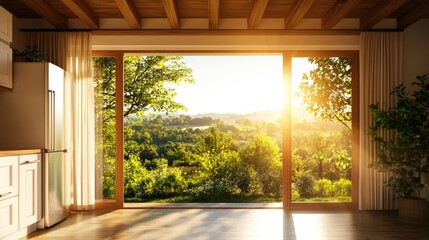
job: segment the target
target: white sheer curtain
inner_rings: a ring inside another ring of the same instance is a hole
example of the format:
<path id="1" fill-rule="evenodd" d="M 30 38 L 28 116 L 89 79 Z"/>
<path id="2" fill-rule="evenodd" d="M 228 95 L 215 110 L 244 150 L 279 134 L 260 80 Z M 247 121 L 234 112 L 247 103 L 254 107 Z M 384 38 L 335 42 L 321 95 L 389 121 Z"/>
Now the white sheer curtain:
<path id="1" fill-rule="evenodd" d="M 71 114 L 70 116 L 72 133 L 71 131 L 72 155 L 72 184 L 73 188 L 72 195 L 72 209 L 85 210 L 93 209 L 95 206 L 95 177 L 94 142 L 94 88 L 92 78 L 91 34 L 88 32 L 69 32 L 67 35 L 66 69 L 69 74 L 66 78 L 70 86 Z"/>
<path id="2" fill-rule="evenodd" d="M 65 142 L 71 149 L 66 173 L 69 180 L 69 190 L 70 194 L 69 203 L 72 209 L 79 210 L 87 210 L 94 209 L 95 205 L 95 177 L 94 146 L 94 90 L 92 78 L 91 33 L 87 32 L 78 31 L 76 32 L 31 32 L 27 33 L 27 45 L 31 46 L 36 45 L 45 53 L 47 60 L 61 67 L 67 71 L 66 78 L 66 123 L 65 121 L 66 137 Z"/>
<path id="3" fill-rule="evenodd" d="M 393 104 L 394 99 L 390 94 L 391 89 L 402 81 L 402 62 L 403 40 L 402 33 L 398 32 L 361 32 L 360 65 L 360 127 L 361 131 L 360 136 L 360 169 L 359 209 L 364 210 L 386 210 L 395 208 L 393 192 L 384 185 L 384 182 L 387 178 L 387 174 L 383 174 L 367 167 L 376 157 L 375 146 L 369 135 L 369 126 L 371 126 L 372 119 L 370 115 L 369 104 L 379 102 L 383 108 L 387 108 Z"/>

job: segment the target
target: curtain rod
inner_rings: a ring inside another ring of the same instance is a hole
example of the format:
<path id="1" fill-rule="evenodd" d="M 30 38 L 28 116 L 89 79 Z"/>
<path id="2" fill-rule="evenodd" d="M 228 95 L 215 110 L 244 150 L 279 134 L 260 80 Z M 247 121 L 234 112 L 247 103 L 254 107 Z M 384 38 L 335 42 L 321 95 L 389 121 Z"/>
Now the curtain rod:
<path id="1" fill-rule="evenodd" d="M 90 32 L 93 30 L 91 29 L 20 29 L 21 32 Z"/>

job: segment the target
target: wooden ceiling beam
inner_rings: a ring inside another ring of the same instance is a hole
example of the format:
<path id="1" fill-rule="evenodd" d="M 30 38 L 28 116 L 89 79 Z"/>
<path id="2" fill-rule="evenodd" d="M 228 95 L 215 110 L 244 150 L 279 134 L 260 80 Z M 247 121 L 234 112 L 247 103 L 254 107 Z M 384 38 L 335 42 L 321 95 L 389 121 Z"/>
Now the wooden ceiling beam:
<path id="1" fill-rule="evenodd" d="M 327 14 L 322 18 L 322 23 L 321 25 L 323 29 L 330 29 L 332 28 L 342 19 L 354 8 L 356 7 L 361 0 L 337 0 L 336 4 L 328 10 Z"/>
<path id="2" fill-rule="evenodd" d="M 116 4 L 118 7 L 121 13 L 124 17 L 128 24 L 134 29 L 141 29 L 141 20 L 136 7 L 133 1 L 127 0 L 115 0 Z"/>
<path id="3" fill-rule="evenodd" d="M 63 3 L 75 14 L 81 19 L 85 22 L 86 22 L 89 27 L 94 29 L 98 29 L 99 27 L 99 19 L 97 16 L 84 0 L 62 0 Z"/>
<path id="4" fill-rule="evenodd" d="M 404 29 L 416 22 L 422 18 L 429 16 L 429 0 L 424 0 L 419 6 L 407 13 L 403 16 L 397 20 L 397 27 L 401 29 Z"/>
<path id="5" fill-rule="evenodd" d="M 408 2 L 410 1 L 408 0 L 383 0 L 385 1 L 381 1 L 372 8 L 368 14 L 364 17 L 360 19 L 360 28 L 363 29 L 368 29 L 372 27 L 381 20 L 394 12 Z"/>
<path id="6" fill-rule="evenodd" d="M 218 28 L 219 16 L 219 0 L 208 0 L 208 12 L 209 28 L 212 29 L 216 29 Z"/>
<path id="7" fill-rule="evenodd" d="M 169 22 L 171 29 L 180 29 L 180 24 L 179 19 L 176 8 L 175 0 L 162 0 L 163 5 Z"/>
<path id="8" fill-rule="evenodd" d="M 46 20 L 55 27 L 58 28 L 68 28 L 68 20 L 43 0 L 21 0 L 22 4 L 23 3 L 37 13 L 38 15 Z"/>
<path id="9" fill-rule="evenodd" d="M 255 0 L 250 14 L 248 18 L 248 28 L 250 29 L 254 29 L 259 25 L 262 18 L 264 14 L 266 7 L 268 4 L 269 0 Z"/>
<path id="10" fill-rule="evenodd" d="M 315 0 L 296 0 L 292 8 L 292 10 L 289 14 L 285 19 L 285 28 L 290 29 L 290 28 L 294 28 L 304 17 L 313 4 Z"/>

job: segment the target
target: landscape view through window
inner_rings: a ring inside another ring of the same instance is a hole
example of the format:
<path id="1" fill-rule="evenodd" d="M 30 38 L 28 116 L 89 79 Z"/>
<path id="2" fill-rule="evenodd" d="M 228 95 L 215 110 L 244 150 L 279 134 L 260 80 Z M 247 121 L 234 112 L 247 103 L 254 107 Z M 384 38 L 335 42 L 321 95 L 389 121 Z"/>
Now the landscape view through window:
<path id="1" fill-rule="evenodd" d="M 281 202 L 283 194 L 283 125 L 284 121 L 283 110 L 285 88 L 283 80 L 283 55 L 199 56 L 147 56 L 130 54 L 124 57 L 124 202 Z M 292 72 L 299 73 L 300 77 L 293 77 L 292 115 L 293 125 L 292 136 L 292 201 L 350 201 L 350 177 L 348 139 L 344 140 L 343 127 L 326 118 L 315 117 L 315 112 L 308 109 L 311 103 L 305 95 L 297 93 L 307 84 L 307 95 L 310 91 L 312 80 L 302 84 L 303 75 L 317 68 L 317 62 L 310 63 L 308 58 L 294 60 Z M 115 199 L 115 184 L 114 151 L 115 147 L 114 112 L 114 58 L 95 57 L 94 64 L 99 73 L 94 78 L 99 103 L 96 111 L 101 127 L 97 144 L 97 163 L 100 198 Z M 337 148 L 339 140 L 346 148 Z M 323 143 L 323 148 L 316 143 Z"/>

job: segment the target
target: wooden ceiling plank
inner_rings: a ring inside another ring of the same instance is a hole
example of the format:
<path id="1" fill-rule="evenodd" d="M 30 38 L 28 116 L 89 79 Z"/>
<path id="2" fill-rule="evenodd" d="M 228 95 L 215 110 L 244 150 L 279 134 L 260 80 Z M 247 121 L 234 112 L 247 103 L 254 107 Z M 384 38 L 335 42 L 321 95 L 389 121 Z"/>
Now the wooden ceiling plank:
<path id="1" fill-rule="evenodd" d="M 292 28 L 294 27 L 302 20 L 313 4 L 315 0 L 296 0 L 292 8 L 292 10 L 289 14 L 285 19 L 285 28 Z"/>
<path id="2" fill-rule="evenodd" d="M 97 16 L 84 0 L 62 0 L 63 3 L 75 14 L 81 19 L 88 24 L 89 27 L 94 29 L 98 29 L 99 27 L 99 19 Z"/>
<path id="3" fill-rule="evenodd" d="M 45 19 L 55 27 L 58 28 L 68 28 L 68 22 L 67 18 L 64 17 L 52 7 L 43 0 L 21 0 L 22 4 L 23 3 L 34 11 L 41 17 Z"/>
<path id="4" fill-rule="evenodd" d="M 208 0 L 208 10 L 209 28 L 212 29 L 216 29 L 218 28 L 219 16 L 219 0 Z"/>
<path id="5" fill-rule="evenodd" d="M 131 28 L 136 29 L 141 29 L 141 21 L 136 7 L 133 1 L 127 0 L 115 0 L 116 4 L 121 12 L 125 19 L 131 27 Z"/>
<path id="6" fill-rule="evenodd" d="M 369 29 L 381 20 L 389 15 L 394 12 L 405 4 L 411 0 L 383 0 L 385 1 L 381 1 L 373 7 L 369 13 L 364 17 L 360 19 L 360 28 L 363 29 Z"/>
<path id="7" fill-rule="evenodd" d="M 174 0 L 162 0 L 163 5 L 170 25 L 171 30 L 172 29 L 178 29 L 180 28 L 180 24 L 179 19 L 176 8 L 176 5 Z"/>
<path id="8" fill-rule="evenodd" d="M 397 27 L 401 29 L 404 29 L 416 22 L 422 18 L 426 17 L 424 16 L 429 16 L 429 0 L 425 0 L 416 8 L 409 12 L 405 15 L 397 20 Z"/>
<path id="9" fill-rule="evenodd" d="M 267 5 L 268 5 L 269 0 L 255 0 L 250 14 L 248 18 L 248 28 L 251 29 L 255 29 L 259 24 L 262 19 L 263 16 Z"/>
<path id="10" fill-rule="evenodd" d="M 336 4 L 328 10 L 327 14 L 322 18 L 322 28 L 325 29 L 330 29 L 332 28 L 342 19 L 362 1 L 360 0 L 337 0 Z"/>

